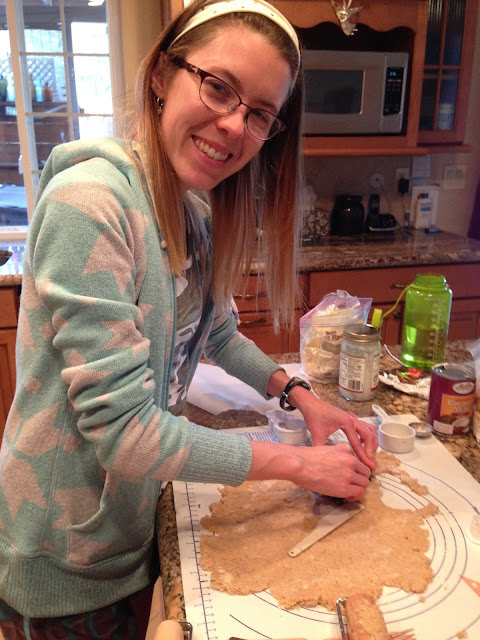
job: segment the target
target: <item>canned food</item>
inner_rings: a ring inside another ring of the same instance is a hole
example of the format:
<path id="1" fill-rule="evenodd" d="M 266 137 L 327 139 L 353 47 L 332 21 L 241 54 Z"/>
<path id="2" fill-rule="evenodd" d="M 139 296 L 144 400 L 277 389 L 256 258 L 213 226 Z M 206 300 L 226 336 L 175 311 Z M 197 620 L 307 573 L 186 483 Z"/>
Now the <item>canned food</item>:
<path id="1" fill-rule="evenodd" d="M 475 397 L 475 374 L 473 368 L 465 364 L 442 363 L 433 366 L 431 374 L 431 385 L 429 399 L 427 420 L 432 426 L 435 433 L 445 436 L 464 436 L 470 431 Z"/>

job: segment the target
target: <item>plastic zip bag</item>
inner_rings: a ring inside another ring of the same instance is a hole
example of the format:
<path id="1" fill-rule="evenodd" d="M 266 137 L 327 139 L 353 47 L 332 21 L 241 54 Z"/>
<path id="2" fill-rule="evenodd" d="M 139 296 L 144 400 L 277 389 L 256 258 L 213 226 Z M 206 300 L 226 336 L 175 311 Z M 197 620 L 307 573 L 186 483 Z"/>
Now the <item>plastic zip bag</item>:
<path id="1" fill-rule="evenodd" d="M 320 303 L 300 319 L 300 354 L 302 373 L 312 379 L 324 383 L 329 383 L 338 380 L 341 341 L 342 343 L 344 327 L 349 324 L 361 324 L 366 323 L 373 298 L 358 298 L 343 290 L 338 290 L 324 296 Z"/>

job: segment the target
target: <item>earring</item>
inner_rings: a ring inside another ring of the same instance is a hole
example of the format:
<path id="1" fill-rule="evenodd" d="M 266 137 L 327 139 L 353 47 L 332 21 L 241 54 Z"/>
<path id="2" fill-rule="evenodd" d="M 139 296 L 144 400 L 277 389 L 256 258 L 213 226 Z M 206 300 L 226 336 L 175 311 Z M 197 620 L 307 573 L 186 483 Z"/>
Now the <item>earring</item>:
<path id="1" fill-rule="evenodd" d="M 155 99 L 155 100 L 157 107 L 157 114 L 160 116 L 163 110 L 164 102 L 164 100 L 157 96 Z"/>

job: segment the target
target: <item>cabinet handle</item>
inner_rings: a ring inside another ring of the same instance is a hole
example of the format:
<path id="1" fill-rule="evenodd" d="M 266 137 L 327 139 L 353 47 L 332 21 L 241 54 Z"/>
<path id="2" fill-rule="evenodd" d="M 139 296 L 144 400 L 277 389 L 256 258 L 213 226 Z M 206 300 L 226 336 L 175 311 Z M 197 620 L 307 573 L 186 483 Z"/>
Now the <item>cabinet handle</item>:
<path id="1" fill-rule="evenodd" d="M 402 318 L 402 312 L 398 311 L 393 314 L 394 319 L 401 320 Z"/>
<path id="2" fill-rule="evenodd" d="M 267 320 L 265 317 L 261 317 L 256 319 L 247 321 L 242 320 L 241 322 L 241 326 L 244 325 L 250 325 L 263 324 L 267 322 Z"/>
<path id="3" fill-rule="evenodd" d="M 404 289 L 404 288 L 409 285 L 403 284 L 392 283 L 390 286 L 391 289 Z"/>
<path id="4" fill-rule="evenodd" d="M 234 299 L 245 300 L 254 300 L 259 298 L 266 297 L 267 293 L 262 291 L 257 294 L 249 294 L 243 295 L 238 293 L 234 293 L 233 296 Z"/>

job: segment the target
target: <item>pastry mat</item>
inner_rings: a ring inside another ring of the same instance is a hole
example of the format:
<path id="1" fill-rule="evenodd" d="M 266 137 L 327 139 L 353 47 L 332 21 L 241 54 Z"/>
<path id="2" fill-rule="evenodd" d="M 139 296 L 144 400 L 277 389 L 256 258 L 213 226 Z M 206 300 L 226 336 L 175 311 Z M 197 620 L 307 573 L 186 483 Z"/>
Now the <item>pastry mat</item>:
<path id="1" fill-rule="evenodd" d="M 480 485 L 457 461 L 434 436 L 423 440 L 417 438 L 413 452 L 399 455 L 403 469 L 429 487 L 430 493 L 425 496 L 415 494 L 394 476 L 382 475 L 383 499 L 389 507 L 418 509 L 430 501 L 437 505 L 439 513 L 425 521 L 430 533 L 430 547 L 428 553 L 435 578 L 424 594 L 424 602 L 419 602 L 419 594 L 409 594 L 399 589 L 385 588 L 378 602 L 390 631 L 414 627 L 417 640 L 455 640 L 459 631 L 467 631 L 469 640 L 480 639 L 480 545 L 471 541 L 467 533 L 474 515 L 480 512 Z M 209 505 L 219 500 L 219 485 L 177 482 L 173 483 L 180 549 L 181 567 L 187 620 L 193 625 L 193 640 L 227 640 L 232 636 L 254 640 L 266 638 L 304 638 L 308 640 L 325 640 L 341 637 L 336 613 L 319 606 L 288 611 L 280 608 L 268 591 L 245 596 L 233 596 L 210 588 L 210 575 L 199 566 L 200 519 L 209 513 Z M 240 433 L 251 439 L 273 441 L 275 437 L 269 426 L 227 430 Z M 407 424 L 418 419 L 412 415 L 401 415 L 394 418 Z M 336 443 L 346 441 L 344 434 L 337 431 L 330 440 Z M 364 419 L 378 426 L 379 418 Z"/>

